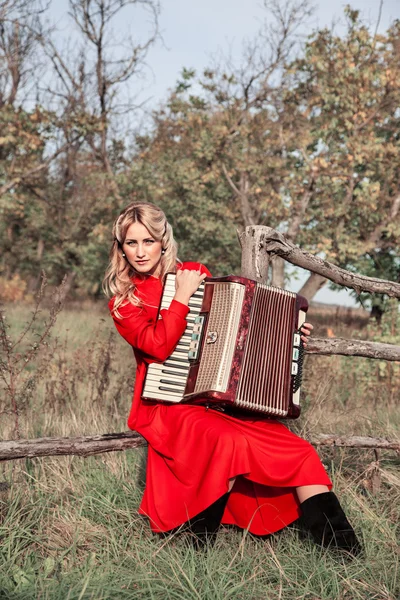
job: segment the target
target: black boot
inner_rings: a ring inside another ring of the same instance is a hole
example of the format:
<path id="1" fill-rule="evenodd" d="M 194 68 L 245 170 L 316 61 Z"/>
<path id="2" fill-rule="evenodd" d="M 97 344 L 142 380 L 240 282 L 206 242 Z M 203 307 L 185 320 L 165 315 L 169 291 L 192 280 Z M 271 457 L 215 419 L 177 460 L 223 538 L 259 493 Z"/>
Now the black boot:
<path id="1" fill-rule="evenodd" d="M 200 549 L 204 548 L 208 545 L 213 545 L 215 542 L 218 529 L 229 497 L 229 492 L 221 497 L 215 502 L 189 521 L 189 525 L 190 531 L 194 534 L 193 543 L 196 549 Z"/>
<path id="2" fill-rule="evenodd" d="M 302 515 L 300 522 L 311 534 L 315 542 L 320 545 L 327 548 L 335 548 L 347 551 L 354 556 L 358 555 L 362 549 L 361 545 L 356 536 L 354 531 L 346 517 L 337 498 L 333 492 L 325 492 L 313 496 L 301 503 Z"/>

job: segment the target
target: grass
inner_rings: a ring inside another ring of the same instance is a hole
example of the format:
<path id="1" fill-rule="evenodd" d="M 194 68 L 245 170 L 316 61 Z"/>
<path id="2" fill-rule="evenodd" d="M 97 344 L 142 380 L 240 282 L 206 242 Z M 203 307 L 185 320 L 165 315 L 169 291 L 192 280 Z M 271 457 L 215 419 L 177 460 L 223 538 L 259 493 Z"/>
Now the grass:
<path id="1" fill-rule="evenodd" d="M 321 549 L 306 540 L 300 540 L 294 526 L 266 540 L 232 528 L 222 528 L 215 546 L 202 553 L 194 551 L 187 531 L 166 539 L 151 534 L 147 522 L 136 513 L 143 489 L 144 448 L 88 458 L 66 457 L 25 460 L 1 464 L 0 482 L 0 599 L 81 600 L 157 599 L 324 600 L 394 600 L 400 597 L 400 579 L 398 534 L 400 517 L 400 490 L 399 459 L 394 453 L 337 449 L 321 450 L 321 456 L 334 480 L 336 490 L 365 547 L 365 555 L 352 561 Z M 74 435 L 125 430 L 134 372 L 130 348 L 114 334 L 112 324 L 104 311 L 94 306 L 88 306 L 83 310 L 63 310 L 52 333 L 51 352 L 42 354 L 47 363 L 42 367 L 40 354 L 25 367 L 33 381 L 32 394 L 19 395 L 21 436 Z M 304 434 L 313 431 L 399 436 L 400 420 L 396 404 L 399 382 L 396 374 L 381 368 L 377 385 L 377 362 L 359 359 L 310 357 L 308 361 L 303 416 L 290 426 Z M 14 333 L 22 328 L 30 308 L 9 307 L 6 314 Z M 13 438 L 13 413 L 2 415 L 1 438 Z M 8 395 L 3 391 L 1 410 L 8 410 Z"/>

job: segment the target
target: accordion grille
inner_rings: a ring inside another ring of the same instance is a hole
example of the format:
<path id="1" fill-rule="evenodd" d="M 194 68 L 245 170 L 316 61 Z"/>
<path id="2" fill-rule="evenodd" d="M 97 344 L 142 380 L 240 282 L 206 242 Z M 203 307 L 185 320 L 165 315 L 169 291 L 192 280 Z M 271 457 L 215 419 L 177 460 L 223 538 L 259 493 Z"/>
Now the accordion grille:
<path id="1" fill-rule="evenodd" d="M 248 409 L 263 412 L 278 416 L 286 416 L 288 412 L 291 386 L 291 367 L 293 343 L 293 315 L 296 303 L 296 294 L 278 288 L 274 288 L 258 283 L 255 292 L 249 328 L 237 392 L 235 405 Z"/>
<path id="2" fill-rule="evenodd" d="M 205 335 L 201 361 L 198 373 L 194 392 L 199 393 L 211 390 L 223 392 L 227 389 L 235 346 L 235 342 L 238 330 L 245 290 L 244 286 L 236 283 L 219 283 L 214 285 L 212 305 L 209 315 L 207 328 Z"/>

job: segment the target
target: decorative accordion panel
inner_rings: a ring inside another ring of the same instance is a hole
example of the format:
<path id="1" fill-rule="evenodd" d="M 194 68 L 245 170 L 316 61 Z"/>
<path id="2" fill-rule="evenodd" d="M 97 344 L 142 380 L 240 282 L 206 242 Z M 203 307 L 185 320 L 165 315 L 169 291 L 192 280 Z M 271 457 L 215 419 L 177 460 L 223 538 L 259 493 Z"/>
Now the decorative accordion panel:
<path id="1" fill-rule="evenodd" d="M 235 283 L 219 283 L 214 285 L 212 306 L 209 315 L 207 329 L 204 335 L 202 354 L 194 392 L 200 393 L 212 390 L 222 392 L 226 392 L 228 386 L 235 346 L 235 342 L 238 330 L 245 290 L 245 286 Z"/>

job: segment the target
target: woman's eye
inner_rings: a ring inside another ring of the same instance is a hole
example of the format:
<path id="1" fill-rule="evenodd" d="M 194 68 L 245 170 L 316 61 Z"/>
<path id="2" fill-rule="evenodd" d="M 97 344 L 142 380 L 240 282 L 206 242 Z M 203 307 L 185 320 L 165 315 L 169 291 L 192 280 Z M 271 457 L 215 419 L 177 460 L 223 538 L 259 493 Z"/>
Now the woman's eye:
<path id="1" fill-rule="evenodd" d="M 154 240 L 147 240 L 144 242 L 148 245 L 152 245 L 154 242 Z"/>

